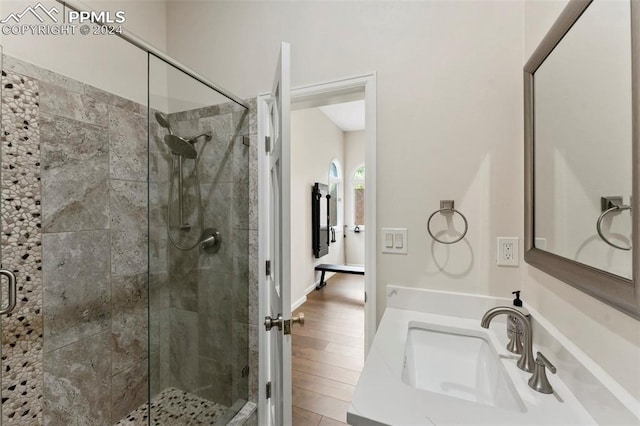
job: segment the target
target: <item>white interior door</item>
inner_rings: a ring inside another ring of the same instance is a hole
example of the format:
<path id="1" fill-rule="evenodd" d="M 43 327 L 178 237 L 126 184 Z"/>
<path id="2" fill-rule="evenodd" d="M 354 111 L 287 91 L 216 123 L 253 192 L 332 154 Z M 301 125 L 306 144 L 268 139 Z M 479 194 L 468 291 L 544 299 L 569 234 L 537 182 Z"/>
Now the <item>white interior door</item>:
<path id="1" fill-rule="evenodd" d="M 260 258 L 261 264 L 260 311 L 265 319 L 265 327 L 261 330 L 260 343 L 260 413 L 263 417 L 259 423 L 277 426 L 291 425 L 291 340 L 290 333 L 291 322 L 290 213 L 290 45 L 282 42 L 278 65 L 271 94 L 258 99 L 258 113 L 262 123 L 259 130 L 259 138 L 263 138 L 264 150 L 260 157 L 259 166 L 260 179 L 259 192 L 261 213 L 260 234 Z"/>

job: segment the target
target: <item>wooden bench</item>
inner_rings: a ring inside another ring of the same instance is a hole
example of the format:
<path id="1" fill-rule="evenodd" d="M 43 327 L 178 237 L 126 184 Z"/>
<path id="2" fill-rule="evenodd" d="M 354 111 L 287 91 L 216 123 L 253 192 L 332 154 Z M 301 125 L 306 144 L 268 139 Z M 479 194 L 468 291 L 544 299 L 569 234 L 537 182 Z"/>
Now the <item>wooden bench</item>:
<path id="1" fill-rule="evenodd" d="M 316 271 L 321 271 L 321 276 L 320 283 L 316 286 L 316 290 L 319 290 L 325 286 L 326 286 L 325 278 L 325 274 L 327 271 L 331 272 L 353 274 L 361 275 L 365 275 L 365 271 L 364 266 L 341 265 L 333 264 L 320 264 L 314 267 Z"/>

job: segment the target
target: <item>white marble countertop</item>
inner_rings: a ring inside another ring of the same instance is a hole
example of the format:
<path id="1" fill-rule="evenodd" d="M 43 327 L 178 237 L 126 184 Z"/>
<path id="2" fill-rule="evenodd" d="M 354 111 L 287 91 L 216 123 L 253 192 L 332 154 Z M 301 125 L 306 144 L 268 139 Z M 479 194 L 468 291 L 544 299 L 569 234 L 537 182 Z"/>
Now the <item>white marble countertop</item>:
<path id="1" fill-rule="evenodd" d="M 351 425 L 449 425 L 453 424 L 530 425 L 591 425 L 596 423 L 562 381 L 555 375 L 549 373 L 548 378 L 554 389 L 554 394 L 541 394 L 530 388 L 527 382 L 531 374 L 520 370 L 516 366 L 517 355 L 509 353 L 492 329 L 504 334 L 504 323 L 493 322 L 488 332 L 480 326 L 480 318 L 473 319 L 391 308 L 387 308 L 378 329 L 348 411 L 347 420 Z M 525 407 L 525 412 L 504 410 L 411 387 L 401 381 L 409 323 L 413 321 L 485 332 L 497 352 Z"/>

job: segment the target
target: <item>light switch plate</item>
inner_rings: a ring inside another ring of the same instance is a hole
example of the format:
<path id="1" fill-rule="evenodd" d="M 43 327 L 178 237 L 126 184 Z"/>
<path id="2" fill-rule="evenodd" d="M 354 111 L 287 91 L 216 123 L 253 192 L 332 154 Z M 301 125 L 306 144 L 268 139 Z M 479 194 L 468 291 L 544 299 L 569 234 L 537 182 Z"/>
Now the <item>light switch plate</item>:
<path id="1" fill-rule="evenodd" d="M 401 254 L 407 254 L 408 252 L 407 228 L 382 228 L 382 253 Z M 392 241 L 392 246 L 388 247 L 387 241 Z"/>

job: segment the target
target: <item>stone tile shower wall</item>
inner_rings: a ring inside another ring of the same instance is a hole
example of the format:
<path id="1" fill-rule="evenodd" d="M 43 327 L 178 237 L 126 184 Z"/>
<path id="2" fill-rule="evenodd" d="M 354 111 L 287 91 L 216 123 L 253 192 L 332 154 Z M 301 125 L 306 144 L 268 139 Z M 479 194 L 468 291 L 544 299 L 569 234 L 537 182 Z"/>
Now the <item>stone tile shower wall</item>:
<path id="1" fill-rule="evenodd" d="M 219 227 L 227 244 L 217 257 L 196 257 L 197 261 L 167 247 L 165 227 L 167 163 L 153 143 L 148 159 L 146 107 L 8 56 L 3 57 L 2 96 L 2 264 L 18 275 L 18 304 L 13 314 L 2 317 L 2 424 L 31 425 L 106 425 L 115 423 L 147 400 L 148 370 L 154 394 L 167 386 L 179 387 L 228 405 L 246 397 L 257 402 L 257 150 L 254 100 L 250 114 L 230 104 L 170 116 L 181 131 L 213 128 L 216 135 L 201 163 L 203 196 L 207 205 L 205 224 Z M 150 307 L 162 321 L 151 322 L 151 357 L 147 361 L 147 255 L 150 260 Z M 150 249 L 147 253 L 147 185 L 151 196 Z M 251 133 L 251 147 L 246 147 L 234 137 Z M 149 159 L 150 183 L 146 182 Z M 151 134 L 161 134 L 156 125 Z M 178 280 L 180 287 L 170 286 Z M 246 349 L 230 351 L 229 347 Z"/>
<path id="2" fill-rule="evenodd" d="M 2 266 L 17 270 L 19 286 L 18 306 L 13 314 L 2 318 L 2 424 L 109 425 L 119 420 L 147 399 L 147 126 L 145 107 L 32 65 L 5 56 L 3 64 L 2 132 Z"/>
<path id="3" fill-rule="evenodd" d="M 250 261 L 257 258 L 257 245 L 253 244 L 254 253 L 250 256 L 250 242 L 257 225 L 257 216 L 250 206 L 251 196 L 257 200 L 255 178 L 250 178 L 250 160 L 256 144 L 247 147 L 241 136 L 248 136 L 255 125 L 255 105 L 250 111 L 231 103 L 168 115 L 174 134 L 189 136 L 211 131 L 213 139 L 205 145 L 199 164 L 200 186 L 204 208 L 204 227 L 218 229 L 223 242 L 219 252 L 214 254 L 203 253 L 198 249 L 183 251 L 176 249 L 166 238 L 166 230 L 170 156 L 163 141 L 166 130 L 151 122 L 151 233 L 150 282 L 156 304 L 152 306 L 151 319 L 152 335 L 160 336 L 151 344 L 151 388 L 152 396 L 168 388 L 176 388 L 238 410 L 246 399 L 257 400 L 257 347 L 252 354 L 248 344 L 257 342 L 257 336 L 250 336 L 248 331 L 257 331 L 252 313 L 257 317 L 256 300 L 250 303 Z M 189 223 L 196 224 L 193 160 L 186 160 L 185 209 Z M 173 236 L 186 244 L 193 241 L 193 237 L 172 226 Z M 172 204 L 172 225 L 178 221 L 176 188 Z M 195 145 L 200 148 L 202 139 Z"/>

